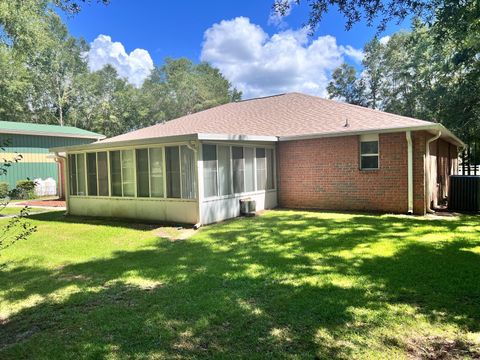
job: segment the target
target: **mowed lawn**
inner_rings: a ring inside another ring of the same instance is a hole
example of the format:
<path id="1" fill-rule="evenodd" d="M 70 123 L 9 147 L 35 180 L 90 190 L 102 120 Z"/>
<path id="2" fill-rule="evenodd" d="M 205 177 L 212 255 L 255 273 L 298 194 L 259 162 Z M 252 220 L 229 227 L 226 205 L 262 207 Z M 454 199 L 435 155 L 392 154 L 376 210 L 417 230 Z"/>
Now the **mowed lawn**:
<path id="1" fill-rule="evenodd" d="M 42 359 L 209 358 L 335 359 L 480 358 L 480 216 L 465 216 L 438 220 L 404 216 L 351 214 L 278 210 L 265 212 L 262 216 L 235 220 L 203 228 L 187 240 L 174 241 L 157 237 L 153 226 L 62 216 L 61 211 L 31 216 L 39 229 L 30 239 L 15 244 L 0 256 L 0 261 L 7 264 L 0 269 L 0 359 L 38 358 Z"/>

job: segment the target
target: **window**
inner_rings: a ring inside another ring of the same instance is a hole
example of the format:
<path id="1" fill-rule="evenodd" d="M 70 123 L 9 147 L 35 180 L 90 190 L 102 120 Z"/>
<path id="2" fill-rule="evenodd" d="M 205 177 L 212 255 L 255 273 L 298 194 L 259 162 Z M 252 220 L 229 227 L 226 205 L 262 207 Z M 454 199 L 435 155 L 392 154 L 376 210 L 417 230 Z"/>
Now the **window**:
<path id="1" fill-rule="evenodd" d="M 98 185 L 98 195 L 103 196 L 107 196 L 109 195 L 108 186 L 108 167 L 107 152 L 98 152 L 97 155 L 97 163 Z"/>
<path id="2" fill-rule="evenodd" d="M 86 195 L 86 181 L 85 176 L 86 178 L 85 165 L 85 154 L 78 154 L 76 155 L 77 175 L 77 195 Z"/>
<path id="3" fill-rule="evenodd" d="M 379 168 L 379 146 L 378 135 L 367 135 L 360 138 L 360 167 L 362 170 L 377 169 Z"/>
<path id="4" fill-rule="evenodd" d="M 240 193 L 244 192 L 244 164 L 243 151 L 243 147 L 232 147 L 232 155 L 233 177 L 233 187 L 234 193 Z"/>
<path id="5" fill-rule="evenodd" d="M 218 196 L 217 177 L 217 146 L 215 145 L 204 144 L 202 147 L 203 163 L 204 190 L 204 196 L 207 197 Z"/>
<path id="6" fill-rule="evenodd" d="M 77 173 L 76 160 L 76 156 L 77 155 L 73 154 L 68 156 L 69 162 L 68 166 L 69 168 L 70 188 L 70 195 L 77 195 Z"/>
<path id="7" fill-rule="evenodd" d="M 131 197 L 135 196 L 135 190 L 134 167 L 134 155 L 133 150 L 121 150 L 122 174 L 122 182 L 123 196 L 127 197 Z"/>
<path id="8" fill-rule="evenodd" d="M 166 174 L 166 178 L 167 198 L 181 198 L 180 183 L 180 170 L 179 147 L 165 147 Z"/>
<path id="9" fill-rule="evenodd" d="M 195 169 L 196 165 L 195 160 L 195 155 L 193 150 L 184 145 L 180 147 L 181 153 L 181 180 L 182 198 L 187 199 L 194 199 L 196 196 L 196 183 L 195 176 L 196 174 Z"/>
<path id="10" fill-rule="evenodd" d="M 244 149 L 245 169 L 244 167 L 245 173 L 245 192 L 248 192 L 255 191 L 255 177 L 254 160 L 255 162 L 254 153 L 254 148 L 246 147 Z"/>
<path id="11" fill-rule="evenodd" d="M 151 196 L 154 197 L 164 197 L 164 187 L 163 164 L 163 148 L 150 148 L 149 151 L 150 178 Z"/>
<path id="12" fill-rule="evenodd" d="M 136 149 L 136 164 L 137 186 L 137 197 L 150 197 L 150 187 L 149 172 L 148 149 Z"/>
<path id="13" fill-rule="evenodd" d="M 266 161 L 267 171 L 266 175 L 267 175 L 266 187 L 270 190 L 275 188 L 274 173 L 275 175 L 274 168 L 274 153 L 273 149 L 266 149 Z"/>
<path id="14" fill-rule="evenodd" d="M 267 181 L 267 174 L 266 157 L 266 153 L 264 148 L 257 148 L 256 151 L 256 161 L 257 183 L 257 190 L 264 190 L 266 189 Z"/>
<path id="15" fill-rule="evenodd" d="M 218 162 L 218 175 L 219 195 L 229 195 L 232 193 L 231 184 L 231 174 L 230 151 L 230 146 L 221 146 L 217 146 Z"/>
<path id="16" fill-rule="evenodd" d="M 111 196 L 122 196 L 122 189 L 121 168 L 121 164 L 120 151 L 110 151 L 110 163 L 111 185 Z"/>
<path id="17" fill-rule="evenodd" d="M 97 164 L 96 153 L 87 153 L 87 179 L 88 195 L 91 196 L 96 196 L 98 192 L 97 185 Z"/>

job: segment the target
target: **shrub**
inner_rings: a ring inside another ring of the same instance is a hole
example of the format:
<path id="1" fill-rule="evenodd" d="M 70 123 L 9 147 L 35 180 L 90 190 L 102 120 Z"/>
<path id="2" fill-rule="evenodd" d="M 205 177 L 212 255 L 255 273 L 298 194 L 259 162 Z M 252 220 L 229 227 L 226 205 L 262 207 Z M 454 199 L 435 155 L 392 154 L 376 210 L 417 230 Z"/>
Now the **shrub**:
<path id="1" fill-rule="evenodd" d="M 34 181 L 29 179 L 25 179 L 27 180 L 21 180 L 17 181 L 16 186 L 15 192 L 12 192 L 13 197 L 14 197 L 22 199 L 31 199 L 35 198 L 35 194 L 34 190 L 36 185 Z"/>
<path id="2" fill-rule="evenodd" d="M 9 193 L 9 184 L 6 182 L 0 182 L 0 198 L 5 198 Z"/>

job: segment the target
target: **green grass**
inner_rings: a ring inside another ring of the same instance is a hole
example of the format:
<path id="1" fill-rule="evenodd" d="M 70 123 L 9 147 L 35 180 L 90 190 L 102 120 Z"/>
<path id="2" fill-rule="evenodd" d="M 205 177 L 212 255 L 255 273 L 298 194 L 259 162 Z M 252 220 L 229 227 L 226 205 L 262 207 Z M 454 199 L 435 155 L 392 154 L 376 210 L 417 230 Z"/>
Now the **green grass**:
<path id="1" fill-rule="evenodd" d="M 47 359 L 199 358 L 348 359 L 435 357 L 443 351 L 454 358 L 477 357 L 480 338 L 480 218 L 473 216 L 438 220 L 412 217 L 290 211 L 268 211 L 261 217 L 240 219 L 204 228 L 188 239 L 174 242 L 156 237 L 152 226 L 62 216 L 61 212 L 33 215 L 39 230 L 34 236 L 7 249 L 0 257 L 6 264 L 0 271 L 0 359 L 38 358 Z"/>
<path id="2" fill-rule="evenodd" d="M 6 207 L 0 208 L 0 217 L 10 215 L 18 215 L 20 212 L 24 207 L 16 206 L 15 207 L 9 206 L 10 207 Z M 47 209 L 43 208 L 30 207 L 29 209 L 29 213 L 33 213 L 49 211 Z"/>

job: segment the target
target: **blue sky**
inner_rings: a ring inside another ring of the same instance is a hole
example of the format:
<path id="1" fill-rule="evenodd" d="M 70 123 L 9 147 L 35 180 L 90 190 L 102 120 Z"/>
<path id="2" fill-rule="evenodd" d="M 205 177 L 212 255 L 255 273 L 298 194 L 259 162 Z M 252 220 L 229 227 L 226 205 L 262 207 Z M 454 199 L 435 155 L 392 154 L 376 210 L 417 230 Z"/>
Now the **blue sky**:
<path id="1" fill-rule="evenodd" d="M 313 37 L 308 37 L 300 31 L 308 15 L 308 7 L 304 4 L 293 8 L 291 14 L 283 19 L 280 26 L 269 21 L 273 0 L 213 1 L 188 0 L 175 2 L 136 0 L 112 0 L 109 6 L 94 3 L 84 6 L 80 14 L 64 18 L 72 35 L 83 36 L 90 44 L 101 34 L 110 36 L 94 46 L 99 50 L 92 57 L 92 68 L 96 69 L 111 61 L 123 69 L 119 72 L 139 85 L 151 66 L 147 56 L 156 64 L 161 64 L 166 56 L 175 57 L 187 57 L 195 62 L 206 60 L 219 68 L 229 80 L 246 93 L 247 97 L 291 90 L 309 92 L 320 95 L 324 94 L 325 83 L 334 67 L 341 61 L 347 61 L 359 67 L 360 63 L 358 52 L 350 56 L 355 50 L 360 50 L 373 36 L 376 30 L 359 23 L 350 31 L 345 31 L 345 20 L 334 8 L 326 15 Z M 110 60 L 102 49 L 110 44 L 109 40 L 123 44 L 128 63 L 122 65 L 123 58 Z M 318 78 L 318 85 L 299 78 L 298 67 L 307 68 L 312 78 Z M 406 28 L 409 24 L 391 24 L 382 36 L 388 35 L 402 27 Z M 146 50 L 135 54 L 141 60 L 129 59 L 127 55 L 136 49 Z M 252 79 L 264 73 L 265 86 L 259 81 L 253 84 Z M 205 32 L 215 24 L 220 24 L 206 37 Z M 144 68 L 139 70 L 134 67 L 145 60 Z M 272 65 L 267 57 L 275 60 L 276 65 Z M 316 47 L 309 46 L 320 38 Z M 336 54 L 329 58 L 327 52 Z M 243 52 L 239 53 L 236 44 Z M 224 58 L 230 59 L 226 64 Z"/>

